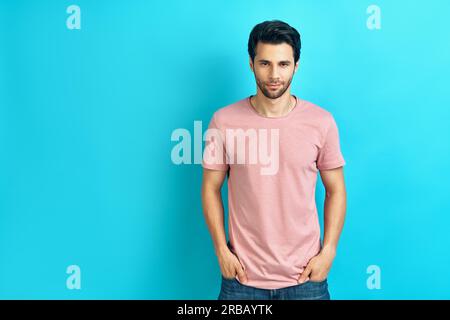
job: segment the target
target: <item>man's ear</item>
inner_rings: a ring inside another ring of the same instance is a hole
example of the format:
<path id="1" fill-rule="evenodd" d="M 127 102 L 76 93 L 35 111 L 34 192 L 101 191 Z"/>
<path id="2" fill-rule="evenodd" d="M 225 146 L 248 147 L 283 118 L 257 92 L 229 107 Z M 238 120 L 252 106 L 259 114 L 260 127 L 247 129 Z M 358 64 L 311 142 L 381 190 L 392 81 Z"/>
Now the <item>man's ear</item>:
<path id="1" fill-rule="evenodd" d="M 298 70 L 300 60 L 299 59 L 295 65 L 294 73 L 297 72 L 297 68 Z"/>
<path id="2" fill-rule="evenodd" d="M 253 63 L 253 62 L 250 56 L 249 57 L 249 63 L 251 71 L 254 72 Z"/>

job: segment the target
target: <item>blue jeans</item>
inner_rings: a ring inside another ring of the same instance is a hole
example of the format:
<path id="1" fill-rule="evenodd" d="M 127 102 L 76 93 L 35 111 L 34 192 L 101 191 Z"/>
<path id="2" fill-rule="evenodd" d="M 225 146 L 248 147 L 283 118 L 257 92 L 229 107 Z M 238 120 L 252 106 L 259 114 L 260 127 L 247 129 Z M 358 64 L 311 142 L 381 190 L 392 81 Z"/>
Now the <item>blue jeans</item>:
<path id="1" fill-rule="evenodd" d="M 309 281 L 305 283 L 282 288 L 276 289 L 261 289 L 241 284 L 236 278 L 228 279 L 222 276 L 222 280 L 220 292 L 218 300 L 330 300 L 330 295 L 328 289 L 327 279 L 320 282 L 315 282 Z"/>

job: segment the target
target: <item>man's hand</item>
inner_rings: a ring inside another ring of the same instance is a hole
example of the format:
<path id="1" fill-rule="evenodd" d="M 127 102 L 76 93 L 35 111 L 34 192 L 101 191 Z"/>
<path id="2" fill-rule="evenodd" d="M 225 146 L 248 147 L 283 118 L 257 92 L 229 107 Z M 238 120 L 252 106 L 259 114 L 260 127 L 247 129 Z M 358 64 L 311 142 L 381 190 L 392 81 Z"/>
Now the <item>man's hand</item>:
<path id="1" fill-rule="evenodd" d="M 323 281 L 326 279 L 331 268 L 331 266 L 335 256 L 335 249 L 323 248 L 319 254 L 314 257 L 309 261 L 307 266 L 301 274 L 298 280 L 298 283 L 301 284 L 310 280 L 314 282 L 318 282 Z"/>
<path id="2" fill-rule="evenodd" d="M 222 275 L 226 278 L 229 279 L 235 278 L 236 274 L 237 274 L 240 282 L 244 283 L 247 281 L 247 277 L 245 271 L 240 262 L 234 253 L 230 251 L 227 247 L 223 252 L 218 255 L 219 264 L 220 266 Z"/>

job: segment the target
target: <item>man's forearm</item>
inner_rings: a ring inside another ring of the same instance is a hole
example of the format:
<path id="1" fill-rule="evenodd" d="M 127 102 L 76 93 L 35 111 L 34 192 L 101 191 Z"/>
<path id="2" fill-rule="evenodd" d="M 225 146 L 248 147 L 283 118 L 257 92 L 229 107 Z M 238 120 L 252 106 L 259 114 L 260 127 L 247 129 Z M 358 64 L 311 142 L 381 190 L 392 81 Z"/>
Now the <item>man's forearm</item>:
<path id="1" fill-rule="evenodd" d="M 331 193 L 327 193 L 325 198 L 324 209 L 324 231 L 323 250 L 332 253 L 330 254 L 335 254 L 337 247 L 338 242 L 344 223 L 346 211 L 346 192 L 344 188 L 343 190 L 335 191 Z"/>
<path id="2" fill-rule="evenodd" d="M 223 251 L 228 249 L 226 239 L 224 223 L 224 212 L 221 194 L 220 190 L 214 190 L 210 189 L 202 189 L 202 200 L 203 210 L 206 222 L 213 241 L 215 252 L 218 257 Z"/>

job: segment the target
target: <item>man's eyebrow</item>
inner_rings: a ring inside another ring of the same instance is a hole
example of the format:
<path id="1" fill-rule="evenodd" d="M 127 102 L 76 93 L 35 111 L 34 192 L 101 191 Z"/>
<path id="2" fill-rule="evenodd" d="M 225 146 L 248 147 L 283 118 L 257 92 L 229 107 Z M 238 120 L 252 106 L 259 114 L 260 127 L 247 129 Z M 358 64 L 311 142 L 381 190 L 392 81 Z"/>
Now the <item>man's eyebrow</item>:
<path id="1" fill-rule="evenodd" d="M 285 63 L 289 64 L 292 63 L 288 60 L 281 60 L 283 61 L 279 61 L 279 63 Z M 257 61 L 261 62 L 265 62 L 270 63 L 271 61 L 263 59 L 260 59 Z"/>

